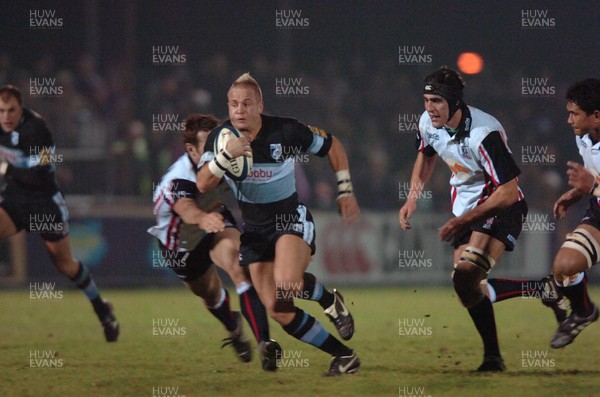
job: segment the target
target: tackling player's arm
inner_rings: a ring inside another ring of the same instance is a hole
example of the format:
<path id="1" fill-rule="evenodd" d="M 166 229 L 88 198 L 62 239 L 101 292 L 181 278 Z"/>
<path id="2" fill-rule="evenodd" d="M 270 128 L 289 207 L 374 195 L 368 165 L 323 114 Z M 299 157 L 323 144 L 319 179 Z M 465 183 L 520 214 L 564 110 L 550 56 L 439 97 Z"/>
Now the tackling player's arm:
<path id="1" fill-rule="evenodd" d="M 412 171 L 409 192 L 406 203 L 401 208 L 399 212 L 399 221 L 403 230 L 409 230 L 411 226 L 408 220 L 416 210 L 417 206 L 417 200 L 421 193 L 425 185 L 431 177 L 435 168 L 437 158 L 437 154 L 426 156 L 423 152 L 419 152 Z"/>
<path id="2" fill-rule="evenodd" d="M 360 214 L 360 209 L 353 191 L 349 170 L 349 164 L 346 152 L 338 137 L 332 136 L 332 143 L 328 153 L 329 160 L 332 167 L 336 174 L 338 189 L 337 203 L 340 214 L 344 222 L 350 223 L 356 220 Z"/>
<path id="3" fill-rule="evenodd" d="M 198 207 L 194 199 L 188 198 L 181 198 L 176 201 L 173 209 L 177 214 L 182 219 L 184 223 L 198 225 L 200 229 L 202 229 L 209 233 L 215 233 L 225 230 L 225 224 L 222 215 L 219 213 L 209 212 L 211 213 L 205 212 L 198 208 Z"/>

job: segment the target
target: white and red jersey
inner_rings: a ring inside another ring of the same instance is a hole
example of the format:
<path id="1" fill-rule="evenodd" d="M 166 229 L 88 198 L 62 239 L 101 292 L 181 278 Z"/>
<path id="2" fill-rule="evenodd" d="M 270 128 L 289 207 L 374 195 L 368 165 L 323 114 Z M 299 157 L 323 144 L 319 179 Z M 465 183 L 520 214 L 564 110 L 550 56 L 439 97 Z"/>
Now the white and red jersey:
<path id="1" fill-rule="evenodd" d="M 156 217 L 156 225 L 148 229 L 148 233 L 158 238 L 167 249 L 181 252 L 192 251 L 207 233 L 196 225 L 185 224 L 179 215 L 175 212 L 174 207 L 177 201 L 183 198 L 192 198 L 202 211 L 209 212 L 224 208 L 223 201 L 224 194 L 229 188 L 225 183 L 221 183 L 217 188 L 210 192 L 203 194 L 198 190 L 196 183 L 196 166 L 186 153 L 172 165 L 162 179 L 159 185 L 155 188 L 153 196 L 154 210 Z M 234 220 L 226 217 L 225 222 L 227 226 L 234 226 Z"/>
<path id="2" fill-rule="evenodd" d="M 450 133 L 446 128 L 434 128 L 427 112 L 423 113 L 420 118 L 416 144 L 418 150 L 426 156 L 439 155 L 446 163 L 452 172 L 450 180 L 451 189 L 452 211 L 455 216 L 460 216 L 484 202 L 499 186 L 512 180 L 520 174 L 520 170 L 516 164 L 507 143 L 506 133 L 499 121 L 492 116 L 474 107 L 462 105 L 462 117 L 456 132 Z M 519 187 L 518 200 L 522 200 L 524 196 Z"/>
<path id="3" fill-rule="evenodd" d="M 587 168 L 592 169 L 600 173 L 600 141 L 594 144 L 589 135 L 590 134 L 586 134 L 582 136 L 576 136 L 576 142 L 579 153 L 583 160 L 584 166 Z M 600 197 L 596 197 L 596 201 L 600 206 Z"/>
<path id="4" fill-rule="evenodd" d="M 154 201 L 154 215 L 156 215 L 156 224 L 147 231 L 160 240 L 161 243 L 168 249 L 174 251 L 189 251 L 182 247 L 181 234 L 183 224 L 183 220 L 175 211 L 175 203 L 182 198 L 190 198 L 194 200 L 198 199 L 201 193 L 196 186 L 196 166 L 186 153 L 173 164 L 162 178 L 159 185 L 154 190 L 153 203 Z"/>
<path id="5" fill-rule="evenodd" d="M 590 138 L 589 134 L 586 134 L 582 136 L 576 136 L 576 142 L 579 153 L 583 159 L 584 165 L 587 168 L 593 169 L 600 173 L 600 141 L 594 144 Z"/>
<path id="6" fill-rule="evenodd" d="M 188 251 L 180 247 L 180 230 L 183 223 L 182 219 L 175 213 L 174 208 L 176 202 L 181 198 L 190 198 L 194 199 L 198 196 L 199 192 L 196 186 L 196 169 L 194 164 L 186 153 L 173 163 L 161 180 L 160 184 L 155 188 L 153 196 L 154 210 L 156 217 L 156 225 L 148 229 L 148 232 L 158 238 L 164 246 L 168 249 L 176 251 Z"/>

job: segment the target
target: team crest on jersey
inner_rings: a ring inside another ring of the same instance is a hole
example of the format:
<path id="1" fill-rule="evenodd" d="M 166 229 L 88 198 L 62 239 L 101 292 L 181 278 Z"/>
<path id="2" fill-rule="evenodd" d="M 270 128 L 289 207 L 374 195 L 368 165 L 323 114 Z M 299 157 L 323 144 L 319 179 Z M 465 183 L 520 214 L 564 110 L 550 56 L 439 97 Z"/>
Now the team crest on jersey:
<path id="1" fill-rule="evenodd" d="M 281 158 L 283 153 L 282 144 L 278 143 L 279 144 L 270 144 L 270 152 L 271 156 L 274 160 L 279 161 Z"/>
<path id="2" fill-rule="evenodd" d="M 462 158 L 463 157 L 465 159 L 472 159 L 470 151 L 468 146 L 466 142 L 463 141 L 460 145 L 459 148 L 459 152 Z"/>
<path id="3" fill-rule="evenodd" d="M 11 144 L 14 146 L 18 145 L 19 141 L 19 134 L 17 131 L 13 131 L 12 133 L 11 131 Z"/>

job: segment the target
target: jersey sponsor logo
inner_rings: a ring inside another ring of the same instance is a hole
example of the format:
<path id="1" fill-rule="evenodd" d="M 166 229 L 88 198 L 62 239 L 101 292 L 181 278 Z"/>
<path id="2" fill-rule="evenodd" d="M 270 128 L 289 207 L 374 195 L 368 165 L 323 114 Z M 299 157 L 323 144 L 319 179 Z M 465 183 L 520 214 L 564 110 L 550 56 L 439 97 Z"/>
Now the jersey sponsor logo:
<path id="1" fill-rule="evenodd" d="M 312 126 L 309 125 L 308 128 L 314 133 L 312 134 L 318 135 L 324 138 L 325 138 L 327 137 L 327 133 L 322 129 Z"/>
<path id="2" fill-rule="evenodd" d="M 465 120 L 464 130 L 468 132 L 469 131 L 470 131 L 471 122 L 471 118 L 467 117 Z"/>
<path id="3" fill-rule="evenodd" d="M 452 158 L 448 158 L 445 160 L 449 167 L 455 177 L 461 180 L 465 180 L 470 178 L 472 175 L 472 171 L 454 159 Z"/>
<path id="4" fill-rule="evenodd" d="M 248 178 L 251 178 L 257 180 L 266 180 L 264 181 L 271 179 L 273 176 L 273 171 L 271 170 L 267 170 L 260 168 L 252 168 L 248 174 Z"/>
<path id="5" fill-rule="evenodd" d="M 0 160 L 3 160 L 8 162 L 12 164 L 15 164 L 19 158 L 23 157 L 22 152 L 19 150 L 6 148 L 4 147 L 0 147 Z"/>
<path id="6" fill-rule="evenodd" d="M 283 153 L 282 144 L 278 143 L 279 144 L 270 144 L 270 152 L 271 156 L 275 161 L 279 161 L 281 158 Z"/>
<path id="7" fill-rule="evenodd" d="M 438 133 L 436 133 L 428 132 L 427 135 L 428 140 L 433 141 L 439 141 L 440 138 Z"/>

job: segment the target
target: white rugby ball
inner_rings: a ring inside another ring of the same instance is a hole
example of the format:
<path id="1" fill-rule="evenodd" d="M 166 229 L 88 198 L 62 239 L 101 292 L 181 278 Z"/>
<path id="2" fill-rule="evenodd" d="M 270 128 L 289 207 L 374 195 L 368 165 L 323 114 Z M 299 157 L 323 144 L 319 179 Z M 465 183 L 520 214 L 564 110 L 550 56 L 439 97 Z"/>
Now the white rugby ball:
<path id="1" fill-rule="evenodd" d="M 228 171 L 226 171 L 226 175 L 231 179 L 239 181 L 245 179 L 248 175 L 252 166 L 252 155 L 249 157 L 243 155 L 229 160 L 231 165 Z M 213 150 L 216 155 L 222 149 L 226 148 L 227 141 L 233 138 L 239 137 L 242 135 L 232 126 L 225 126 L 219 131 L 214 141 L 214 146 Z"/>

